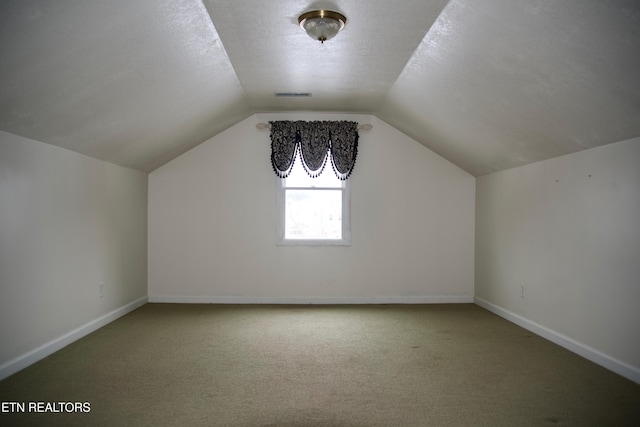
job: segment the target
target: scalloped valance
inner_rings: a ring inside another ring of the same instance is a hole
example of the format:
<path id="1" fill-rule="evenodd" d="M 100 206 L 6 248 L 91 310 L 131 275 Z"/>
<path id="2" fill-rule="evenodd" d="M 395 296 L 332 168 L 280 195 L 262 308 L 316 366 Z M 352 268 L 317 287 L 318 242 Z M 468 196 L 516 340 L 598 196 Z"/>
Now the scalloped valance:
<path id="1" fill-rule="evenodd" d="M 291 172 L 296 156 L 300 155 L 304 169 L 312 178 L 321 175 L 329 157 L 331 161 L 332 167 L 338 179 L 345 180 L 350 176 L 356 161 L 359 135 L 358 135 L 358 123 L 348 121 L 271 121 L 271 159 L 273 168 L 277 176 L 281 178 L 287 178 Z"/>

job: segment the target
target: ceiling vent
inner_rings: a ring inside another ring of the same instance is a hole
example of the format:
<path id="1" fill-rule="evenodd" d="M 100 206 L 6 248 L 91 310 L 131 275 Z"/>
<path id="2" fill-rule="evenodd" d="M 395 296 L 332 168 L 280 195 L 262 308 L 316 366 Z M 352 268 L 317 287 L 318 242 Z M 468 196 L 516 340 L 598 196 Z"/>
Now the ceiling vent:
<path id="1" fill-rule="evenodd" d="M 274 97 L 311 97 L 311 93 L 307 92 L 276 92 Z"/>

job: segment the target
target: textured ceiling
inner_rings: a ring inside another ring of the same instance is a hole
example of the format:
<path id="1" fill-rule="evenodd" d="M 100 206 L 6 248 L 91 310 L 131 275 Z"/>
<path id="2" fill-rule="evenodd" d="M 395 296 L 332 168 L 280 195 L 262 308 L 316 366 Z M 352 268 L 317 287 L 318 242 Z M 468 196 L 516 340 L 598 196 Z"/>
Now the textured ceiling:
<path id="1" fill-rule="evenodd" d="M 404 0 L 400 3 L 380 0 L 294 2 L 282 0 L 116 0 L 105 2 L 86 0 L 4 0 L 0 2 L 0 130 L 63 147 L 94 157 L 148 172 L 255 112 L 275 111 L 325 111 L 372 113 L 474 175 L 481 175 L 601 145 L 640 136 L 640 3 L 636 0 L 435 0 Z M 296 24 L 299 14 L 321 7 L 345 13 L 349 22 L 338 36 L 323 45 L 310 39 Z M 311 98 L 276 98 L 274 92 L 312 92 Z"/>

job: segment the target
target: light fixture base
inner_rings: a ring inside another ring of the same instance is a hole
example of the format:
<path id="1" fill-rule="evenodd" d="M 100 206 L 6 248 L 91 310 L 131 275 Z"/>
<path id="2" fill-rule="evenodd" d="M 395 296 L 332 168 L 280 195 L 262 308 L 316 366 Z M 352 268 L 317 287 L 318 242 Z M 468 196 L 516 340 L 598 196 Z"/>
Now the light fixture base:
<path id="1" fill-rule="evenodd" d="M 301 28 L 305 30 L 309 36 L 323 43 L 328 40 L 334 37 L 338 32 L 344 28 L 347 20 L 345 16 L 337 12 L 325 10 L 315 10 L 303 14 L 298 18 L 298 22 Z"/>

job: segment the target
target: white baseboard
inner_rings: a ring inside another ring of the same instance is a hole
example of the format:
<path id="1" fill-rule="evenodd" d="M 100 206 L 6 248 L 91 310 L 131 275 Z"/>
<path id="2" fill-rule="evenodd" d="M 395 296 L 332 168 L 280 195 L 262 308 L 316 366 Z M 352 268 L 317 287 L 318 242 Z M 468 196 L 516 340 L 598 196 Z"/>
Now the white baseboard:
<path id="1" fill-rule="evenodd" d="M 587 359 L 628 379 L 636 383 L 640 384 L 640 369 L 624 362 L 618 360 L 591 347 L 574 340 L 526 318 L 512 312 L 504 309 L 479 297 L 475 297 L 475 303 L 491 312 L 512 322 L 538 335 Z"/>
<path id="2" fill-rule="evenodd" d="M 27 353 L 0 365 L 0 380 L 1 380 L 15 373 L 48 356 L 79 339 L 95 331 L 100 328 L 147 303 L 147 297 L 143 297 L 98 318 L 86 324 Z"/>
<path id="3" fill-rule="evenodd" d="M 473 296 L 461 296 L 454 295 L 450 296 L 377 297 L 234 297 L 212 296 L 149 296 L 149 303 L 173 303 L 196 304 L 283 304 L 302 305 L 313 304 L 322 305 L 345 304 L 433 304 L 456 303 L 474 303 Z"/>

